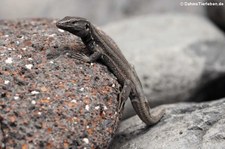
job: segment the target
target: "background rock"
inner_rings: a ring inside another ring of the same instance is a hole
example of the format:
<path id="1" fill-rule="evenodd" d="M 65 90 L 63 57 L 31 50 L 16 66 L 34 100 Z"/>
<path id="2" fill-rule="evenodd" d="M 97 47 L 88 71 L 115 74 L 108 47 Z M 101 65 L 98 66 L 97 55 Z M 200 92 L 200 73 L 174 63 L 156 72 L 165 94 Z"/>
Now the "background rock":
<path id="1" fill-rule="evenodd" d="M 181 6 L 180 3 L 184 1 L 180 0 L 172 0 L 174 1 L 163 0 L 113 0 L 115 1 L 107 0 L 83 1 L 79 0 L 66 0 L 62 1 L 48 0 L 36 1 L 38 0 L 20 0 L 20 2 L 13 0 L 1 0 L 0 11 L 0 18 L 4 18 L 6 19 L 10 18 L 33 17 L 45 17 L 62 18 L 69 15 L 72 16 L 81 16 L 87 18 L 93 22 L 97 24 L 103 24 L 117 20 L 119 20 L 133 16 L 146 14 L 153 13 L 166 13 L 170 12 L 175 13 L 188 13 L 200 15 L 204 15 L 204 7 L 200 6 Z M 193 0 L 185 0 L 185 2 L 196 2 Z M 205 0 L 198 0 L 198 2 L 202 2 Z"/>
<path id="2" fill-rule="evenodd" d="M 58 30 L 55 26 L 55 21 L 44 19 L 25 19 L 27 20 L 7 21 L 1 20 L 0 23 L 0 110 L 0 148 L 21 148 L 25 149 L 30 148 L 106 148 L 111 140 L 114 133 L 118 125 L 119 115 L 117 111 L 118 103 L 117 98 L 119 87 L 115 77 L 110 73 L 106 67 L 97 63 L 91 64 L 79 62 L 67 56 L 75 52 L 85 52 L 84 47 L 79 39 L 72 35 Z"/>
<path id="3" fill-rule="evenodd" d="M 165 107 L 166 111 L 166 114 L 160 122 L 152 127 L 148 128 L 139 120 L 137 116 L 131 118 L 126 120 L 121 123 L 117 134 L 111 145 L 111 149 L 138 149 L 162 149 L 166 148 L 169 149 L 204 148 L 202 149 L 209 148 L 223 149 L 225 145 L 225 134 L 224 130 L 225 112 L 225 99 L 221 99 L 221 100 L 210 102 L 195 104 L 197 103 L 185 103 L 166 105 L 159 108 Z"/>
<path id="4" fill-rule="evenodd" d="M 222 4 L 224 5 L 220 6 L 210 6 L 206 7 L 207 9 L 206 8 L 207 15 L 210 19 L 224 31 L 225 31 L 225 5 L 224 1 L 218 0 L 207 0 L 207 2 Z"/>
<path id="5" fill-rule="evenodd" d="M 126 20 L 116 23 L 109 24 L 103 28 L 116 42 L 127 58 L 130 63 L 134 65 L 137 72 L 143 84 L 145 93 L 149 99 L 151 107 L 161 104 L 190 100 L 195 101 L 208 100 L 217 99 L 224 96 L 224 82 L 220 79 L 224 77 L 225 67 L 224 54 L 225 44 L 225 39 L 222 33 L 216 28 L 206 19 L 202 17 L 198 17 L 191 15 L 178 15 L 171 14 L 167 15 L 149 15 Z M 124 119 L 134 114 L 133 108 L 128 100 L 125 110 Z M 203 88 L 208 85 L 210 87 Z"/>

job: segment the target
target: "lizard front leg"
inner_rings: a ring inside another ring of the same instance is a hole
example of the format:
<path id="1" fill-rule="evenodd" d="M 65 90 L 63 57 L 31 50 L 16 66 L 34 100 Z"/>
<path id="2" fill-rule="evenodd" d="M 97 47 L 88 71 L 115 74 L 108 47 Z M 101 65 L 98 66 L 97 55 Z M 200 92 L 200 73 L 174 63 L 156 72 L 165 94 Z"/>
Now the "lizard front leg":
<path id="1" fill-rule="evenodd" d="M 99 59 L 102 55 L 102 53 L 98 51 L 95 52 L 89 56 L 82 54 L 78 53 L 70 55 L 68 56 L 74 58 L 81 61 L 88 62 L 89 63 L 94 62 Z"/>
<path id="2" fill-rule="evenodd" d="M 84 54 L 78 53 L 70 55 L 70 57 L 74 58 L 81 61 L 87 62 L 89 63 L 94 62 L 101 58 L 101 56 L 104 54 L 100 51 L 102 51 L 102 48 L 93 42 L 91 45 L 87 46 L 88 49 L 93 52 L 90 56 L 88 56 Z"/>

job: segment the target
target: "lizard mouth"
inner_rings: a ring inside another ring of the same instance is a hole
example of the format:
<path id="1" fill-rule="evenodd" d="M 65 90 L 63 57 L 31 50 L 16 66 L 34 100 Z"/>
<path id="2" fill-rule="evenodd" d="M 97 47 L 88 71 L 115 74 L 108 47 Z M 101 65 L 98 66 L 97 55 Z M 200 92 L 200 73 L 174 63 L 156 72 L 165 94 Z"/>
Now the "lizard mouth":
<path id="1" fill-rule="evenodd" d="M 63 24 L 61 22 L 57 22 L 56 25 L 57 27 L 61 29 L 64 29 L 69 28 L 67 27 Z"/>
<path id="2" fill-rule="evenodd" d="M 73 32 L 78 33 L 82 30 L 81 29 L 77 28 L 76 29 L 72 26 L 63 24 L 59 22 L 57 22 L 56 25 L 58 28 L 71 32 L 75 33 Z"/>

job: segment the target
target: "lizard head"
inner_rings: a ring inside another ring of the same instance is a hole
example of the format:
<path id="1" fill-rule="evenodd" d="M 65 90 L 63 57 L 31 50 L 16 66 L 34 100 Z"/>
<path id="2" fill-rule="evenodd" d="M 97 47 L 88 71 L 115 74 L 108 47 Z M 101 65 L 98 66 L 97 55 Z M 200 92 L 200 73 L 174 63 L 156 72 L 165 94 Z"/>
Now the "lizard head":
<path id="1" fill-rule="evenodd" d="M 90 31 L 90 25 L 89 21 L 83 18 L 79 17 L 70 17 L 68 16 L 60 20 L 56 23 L 56 26 L 59 28 L 67 31 L 82 38 L 83 37 L 85 37 Z"/>

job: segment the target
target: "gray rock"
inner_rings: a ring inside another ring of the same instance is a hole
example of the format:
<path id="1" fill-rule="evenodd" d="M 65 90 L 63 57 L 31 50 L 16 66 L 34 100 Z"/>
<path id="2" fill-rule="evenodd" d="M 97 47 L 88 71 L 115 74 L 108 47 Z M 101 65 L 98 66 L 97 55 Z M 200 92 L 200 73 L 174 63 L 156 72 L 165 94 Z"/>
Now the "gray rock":
<path id="1" fill-rule="evenodd" d="M 225 144 L 225 133 L 224 128 L 225 116 L 225 99 L 221 99 L 221 100 L 210 102 L 195 104 L 197 103 L 186 103 L 174 104 L 163 106 L 166 110 L 166 114 L 161 121 L 157 124 L 147 129 L 144 124 L 135 116 L 122 122 L 118 131 L 117 135 L 113 141 L 110 149 L 149 149 L 187 149 L 185 148 L 195 149 L 199 148 L 206 149 L 220 149 L 224 148 Z"/>
<path id="2" fill-rule="evenodd" d="M 212 4 L 216 4 L 219 6 L 210 6 L 206 7 L 207 16 L 217 25 L 222 29 L 225 31 L 225 2 L 220 0 L 207 0 L 207 2 Z"/>
<path id="3" fill-rule="evenodd" d="M 225 66 L 224 54 L 225 44 L 225 39 L 222 33 L 210 23 L 206 18 L 189 15 L 183 15 L 168 14 L 166 15 L 151 15 L 134 18 L 115 23 L 110 24 L 102 28 L 117 42 L 117 43 L 129 61 L 134 65 L 143 85 L 145 92 L 150 101 L 150 105 L 155 106 L 161 104 L 183 101 L 194 100 L 200 100 L 206 97 L 205 90 L 213 96 L 208 99 L 214 99 L 214 93 L 210 86 L 204 90 L 202 87 L 224 76 Z M 134 114 L 131 104 L 127 102 L 124 114 L 124 119 Z M 224 95 L 224 93 L 219 86 L 217 90 L 220 94 Z"/>

